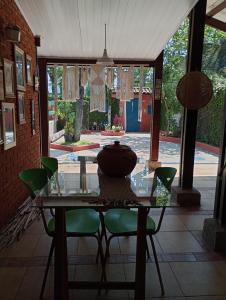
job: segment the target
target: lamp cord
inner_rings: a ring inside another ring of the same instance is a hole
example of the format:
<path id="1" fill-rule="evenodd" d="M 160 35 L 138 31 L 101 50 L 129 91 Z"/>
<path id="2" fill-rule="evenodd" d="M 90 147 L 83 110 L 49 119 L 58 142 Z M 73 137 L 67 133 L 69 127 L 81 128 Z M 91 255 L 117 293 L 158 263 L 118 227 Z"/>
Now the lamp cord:
<path id="1" fill-rule="evenodd" d="M 105 25 L 105 50 L 106 48 L 106 23 Z"/>

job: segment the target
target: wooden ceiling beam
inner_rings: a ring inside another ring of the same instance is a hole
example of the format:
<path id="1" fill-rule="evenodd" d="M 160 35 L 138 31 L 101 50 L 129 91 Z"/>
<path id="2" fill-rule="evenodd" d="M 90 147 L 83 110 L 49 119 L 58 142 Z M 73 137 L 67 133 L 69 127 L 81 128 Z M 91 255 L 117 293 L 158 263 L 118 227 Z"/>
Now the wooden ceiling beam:
<path id="1" fill-rule="evenodd" d="M 55 57 L 57 58 L 51 57 L 43 57 L 39 56 L 39 59 L 45 60 L 47 64 L 74 64 L 89 65 L 96 64 L 96 59 L 70 58 L 63 58 Z M 151 67 L 154 67 L 155 63 L 155 61 L 138 60 L 120 59 L 114 59 L 114 65 L 112 66 L 123 65 L 135 65 L 140 66 L 138 65 L 143 65 Z"/>
<path id="2" fill-rule="evenodd" d="M 220 30 L 226 32 L 226 23 L 211 17 L 207 16 L 206 15 L 206 19 L 205 23 L 210 26 Z"/>
<path id="3" fill-rule="evenodd" d="M 226 8 L 226 0 L 225 0 L 219 4 L 207 13 L 207 16 L 212 17 L 219 13 L 220 12 L 224 9 Z"/>

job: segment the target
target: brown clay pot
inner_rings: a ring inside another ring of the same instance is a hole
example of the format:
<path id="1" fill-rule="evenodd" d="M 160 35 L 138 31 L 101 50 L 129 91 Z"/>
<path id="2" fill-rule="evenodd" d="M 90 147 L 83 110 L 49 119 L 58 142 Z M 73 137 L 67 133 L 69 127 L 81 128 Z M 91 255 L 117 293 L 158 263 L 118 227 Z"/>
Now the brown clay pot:
<path id="1" fill-rule="evenodd" d="M 97 161 L 100 169 L 104 174 L 113 177 L 123 177 L 130 174 L 136 165 L 137 159 L 135 152 L 133 152 L 129 146 L 124 145 L 120 145 L 120 141 L 115 141 L 114 144 L 104 146 L 102 150 L 98 153 L 97 157 Z"/>

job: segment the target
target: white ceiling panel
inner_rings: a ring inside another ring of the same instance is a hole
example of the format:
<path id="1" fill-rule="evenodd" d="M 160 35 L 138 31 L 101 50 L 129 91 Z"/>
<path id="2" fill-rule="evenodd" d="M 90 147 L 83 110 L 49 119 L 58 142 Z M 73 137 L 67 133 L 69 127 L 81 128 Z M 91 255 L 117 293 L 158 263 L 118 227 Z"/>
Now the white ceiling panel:
<path id="1" fill-rule="evenodd" d="M 104 45 L 104 24 L 107 23 L 107 45 L 108 55 L 115 59 L 130 59 L 155 60 L 162 50 L 167 42 L 198 0 L 87 0 L 16 0 L 21 11 L 31 28 L 34 34 L 41 36 L 41 46 L 38 50 L 38 56 L 81 58 L 98 58 L 102 56 Z"/>

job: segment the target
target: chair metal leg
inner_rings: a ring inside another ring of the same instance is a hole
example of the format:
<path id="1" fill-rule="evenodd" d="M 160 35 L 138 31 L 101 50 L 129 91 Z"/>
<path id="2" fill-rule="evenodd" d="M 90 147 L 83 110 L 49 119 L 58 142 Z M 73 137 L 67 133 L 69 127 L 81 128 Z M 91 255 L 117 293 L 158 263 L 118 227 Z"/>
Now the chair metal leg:
<path id="1" fill-rule="evenodd" d="M 165 293 L 163 283 L 160 270 L 158 260 L 156 251 L 154 241 L 152 235 L 149 235 L 153 251 L 153 253 L 154 257 L 157 270 L 158 275 L 161 288 L 162 294 L 163 296 Z"/>
<path id="2" fill-rule="evenodd" d="M 101 281 L 106 281 L 106 277 L 105 262 L 106 262 L 105 259 L 104 255 L 103 250 L 102 244 L 100 239 L 98 237 L 98 246 L 100 254 L 101 263 L 102 269 Z"/>
<path id="3" fill-rule="evenodd" d="M 41 289 L 40 298 L 41 299 L 43 298 L 43 294 L 45 289 L 46 282 L 49 269 L 49 268 L 51 261 L 53 253 L 54 247 L 55 247 L 54 240 L 53 238 L 52 241 L 49 253 L 47 264 L 45 270 L 45 272 L 43 280 Z"/>
<path id="4" fill-rule="evenodd" d="M 104 236 L 105 240 L 105 244 L 107 241 L 107 236 L 106 229 L 104 221 L 104 217 L 102 212 L 99 213 L 101 224 L 101 241 Z"/>
<path id="5" fill-rule="evenodd" d="M 115 236 L 112 235 L 107 239 L 106 244 L 105 258 L 105 262 L 108 256 L 109 258 L 110 254 L 109 250 L 110 244 L 111 239 Z"/>
<path id="6" fill-rule="evenodd" d="M 147 258 L 149 259 L 150 258 L 150 254 L 148 245 L 147 236 L 146 238 L 146 248 Z"/>
<path id="7" fill-rule="evenodd" d="M 99 242 L 98 243 L 98 248 L 96 258 L 96 264 L 98 264 L 99 260 L 100 251 Z M 98 240 L 101 240 L 101 235 L 99 229 L 97 233 L 98 234 L 98 238 L 95 236 Z"/>

